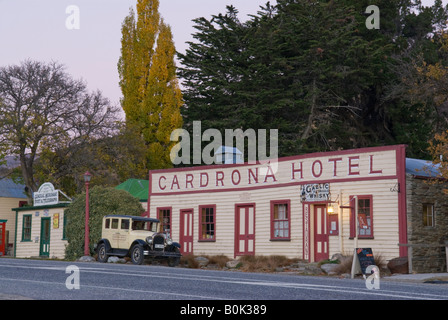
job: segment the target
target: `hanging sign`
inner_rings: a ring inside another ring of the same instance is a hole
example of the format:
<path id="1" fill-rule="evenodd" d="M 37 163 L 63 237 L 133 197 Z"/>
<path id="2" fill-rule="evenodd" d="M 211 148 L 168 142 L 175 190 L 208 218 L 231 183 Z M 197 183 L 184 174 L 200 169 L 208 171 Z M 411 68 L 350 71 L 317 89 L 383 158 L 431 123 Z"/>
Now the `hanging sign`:
<path id="1" fill-rule="evenodd" d="M 329 183 L 322 183 L 318 184 L 306 184 L 301 186 L 301 197 L 302 201 L 312 202 L 315 201 L 330 201 L 330 187 Z"/>
<path id="2" fill-rule="evenodd" d="M 58 229 L 59 227 L 59 213 L 55 213 L 53 216 L 53 229 Z"/>

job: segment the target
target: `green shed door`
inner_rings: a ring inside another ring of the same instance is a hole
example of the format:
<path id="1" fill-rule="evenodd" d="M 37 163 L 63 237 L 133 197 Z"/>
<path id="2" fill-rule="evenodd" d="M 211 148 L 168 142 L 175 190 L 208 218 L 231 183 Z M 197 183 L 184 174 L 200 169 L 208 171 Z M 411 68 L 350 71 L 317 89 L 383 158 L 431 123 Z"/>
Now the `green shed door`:
<path id="1" fill-rule="evenodd" d="M 50 236 L 51 218 L 47 217 L 49 218 L 41 218 L 41 225 L 40 246 L 40 251 L 39 255 L 49 257 L 50 241 Z"/>

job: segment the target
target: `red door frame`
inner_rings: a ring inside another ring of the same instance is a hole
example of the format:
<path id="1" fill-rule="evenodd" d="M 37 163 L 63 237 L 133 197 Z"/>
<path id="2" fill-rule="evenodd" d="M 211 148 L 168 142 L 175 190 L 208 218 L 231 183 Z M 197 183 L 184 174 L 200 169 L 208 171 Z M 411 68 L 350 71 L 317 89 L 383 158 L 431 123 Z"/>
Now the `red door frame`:
<path id="1" fill-rule="evenodd" d="M 179 239 L 181 246 L 181 254 L 193 254 L 193 247 L 194 239 L 193 235 L 194 231 L 194 209 L 180 209 L 180 235 Z M 185 219 L 186 217 L 187 215 L 187 219 Z"/>
<path id="2" fill-rule="evenodd" d="M 238 256 L 247 255 L 255 255 L 255 232 L 256 224 L 255 226 L 256 216 L 255 203 L 245 203 L 243 204 L 235 204 L 235 234 L 234 253 L 234 257 Z M 240 232 L 241 221 L 240 220 L 240 215 L 239 213 L 241 208 L 244 208 L 244 232 L 242 235 Z M 252 224 L 250 224 L 250 212 L 250 208 L 254 209 L 253 210 Z M 240 241 L 244 241 L 244 250 L 240 250 Z M 250 246 L 252 250 L 248 250 Z"/>
<path id="3" fill-rule="evenodd" d="M 328 225 L 328 221 L 327 204 L 317 204 L 313 206 L 314 232 L 313 230 L 314 240 L 313 242 L 314 246 L 314 261 L 317 262 L 321 260 L 329 259 L 329 238 Z M 321 224 L 319 229 L 317 225 L 318 219 L 318 214 L 321 214 L 320 220 Z M 319 253 L 318 250 L 319 246 L 318 245 L 319 241 L 322 245 L 320 247 L 321 249 Z M 319 208 L 322 210 L 319 213 Z"/>
<path id="4" fill-rule="evenodd" d="M 6 250 L 7 246 L 6 241 L 6 224 L 7 220 L 0 220 L 0 256 L 5 255 L 6 255 Z"/>

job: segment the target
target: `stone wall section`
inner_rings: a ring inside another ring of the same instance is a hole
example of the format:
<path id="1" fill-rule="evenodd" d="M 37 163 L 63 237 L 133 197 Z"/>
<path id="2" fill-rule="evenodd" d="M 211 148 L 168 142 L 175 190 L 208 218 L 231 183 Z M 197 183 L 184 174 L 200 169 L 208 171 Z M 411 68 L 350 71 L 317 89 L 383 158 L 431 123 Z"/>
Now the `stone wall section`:
<path id="1" fill-rule="evenodd" d="M 448 189 L 448 182 L 433 181 L 407 174 L 406 179 L 407 205 L 407 223 L 408 241 L 409 245 L 416 244 L 412 250 L 412 271 L 419 273 L 446 272 L 447 268 L 446 264 L 445 241 L 448 241 L 448 194 L 443 191 Z M 434 226 L 424 226 L 423 219 L 423 204 L 434 204 Z M 444 247 L 434 247 L 438 245 Z"/>

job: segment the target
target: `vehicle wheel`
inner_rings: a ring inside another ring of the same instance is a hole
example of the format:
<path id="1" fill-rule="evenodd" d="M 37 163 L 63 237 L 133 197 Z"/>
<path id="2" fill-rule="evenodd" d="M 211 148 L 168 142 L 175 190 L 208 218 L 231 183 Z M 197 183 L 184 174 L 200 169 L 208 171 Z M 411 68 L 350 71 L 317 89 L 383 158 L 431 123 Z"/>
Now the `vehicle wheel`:
<path id="1" fill-rule="evenodd" d="M 144 259 L 143 248 L 141 245 L 137 244 L 133 246 L 131 250 L 131 260 L 133 264 L 141 265 L 143 263 Z"/>
<path id="2" fill-rule="evenodd" d="M 175 266 L 179 265 L 180 261 L 180 257 L 170 257 L 172 258 L 168 258 L 168 265 L 171 267 L 177 267 Z M 180 252 L 178 248 L 174 248 L 173 252 L 178 253 Z"/>
<path id="3" fill-rule="evenodd" d="M 108 258 L 108 256 L 106 252 L 106 245 L 103 243 L 101 243 L 98 248 L 98 256 L 97 260 L 100 262 L 104 263 L 107 262 Z"/>

